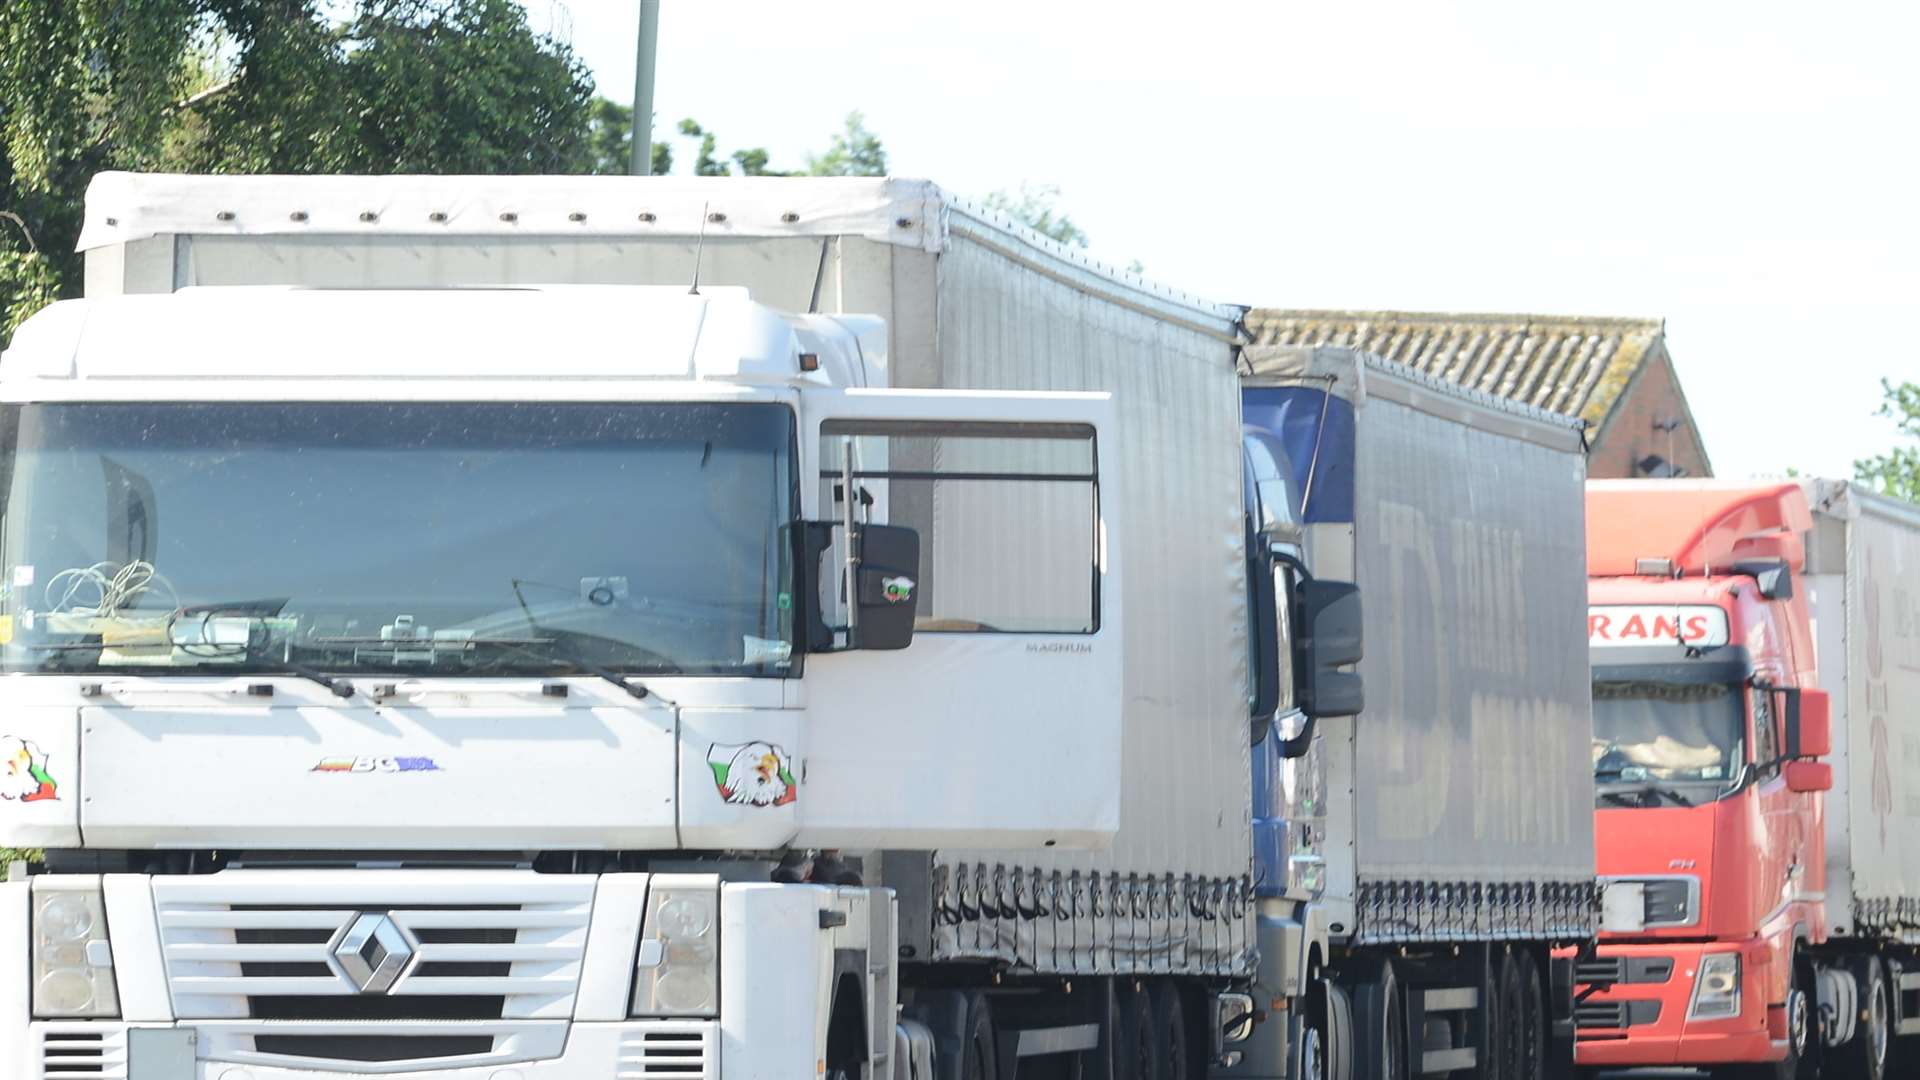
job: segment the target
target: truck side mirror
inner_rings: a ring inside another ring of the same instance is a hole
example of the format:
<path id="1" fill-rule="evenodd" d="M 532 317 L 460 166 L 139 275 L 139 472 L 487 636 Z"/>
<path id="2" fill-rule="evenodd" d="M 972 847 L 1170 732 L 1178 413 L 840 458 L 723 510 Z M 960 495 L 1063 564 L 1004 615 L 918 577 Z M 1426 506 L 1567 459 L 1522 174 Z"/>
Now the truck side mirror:
<path id="1" fill-rule="evenodd" d="M 1291 647 L 1287 641 L 1283 605 L 1291 604 L 1291 597 L 1283 594 L 1285 568 L 1269 554 L 1263 558 L 1256 550 L 1256 536 L 1250 519 L 1247 528 L 1251 618 L 1250 634 L 1254 665 L 1254 684 L 1251 698 L 1252 742 L 1256 746 L 1266 738 L 1281 703 L 1282 678 L 1281 649 Z"/>
<path id="2" fill-rule="evenodd" d="M 1800 793 L 1823 792 L 1831 790 L 1833 782 L 1832 767 L 1824 762 L 1798 760 L 1788 762 L 1783 770 L 1786 786 L 1789 791 Z"/>
<path id="3" fill-rule="evenodd" d="M 1309 579 L 1301 581 L 1297 588 L 1300 616 L 1296 626 L 1295 663 L 1297 700 L 1305 714 L 1313 718 L 1355 716 L 1362 711 L 1364 697 L 1361 676 L 1356 672 L 1339 669 L 1358 663 L 1363 655 L 1363 629 L 1359 586 L 1350 583 Z"/>
<path id="4" fill-rule="evenodd" d="M 845 533 L 840 522 L 807 522 L 803 529 L 799 562 L 807 579 L 799 590 L 806 604 L 806 639 L 809 652 L 904 649 L 911 644 L 917 614 L 919 550 L 918 531 L 907 527 L 869 524 L 856 527 L 854 549 L 847 558 L 828 560 Z M 829 624 L 829 585 L 847 622 L 843 625 Z M 846 586 L 850 569 L 855 580 L 849 597 Z"/>
<path id="5" fill-rule="evenodd" d="M 1822 758 L 1831 753 L 1831 714 L 1830 699 L 1827 691 L 1816 689 L 1789 689 L 1785 691 L 1786 756 L 1798 759 Z"/>
<path id="6" fill-rule="evenodd" d="M 903 526 L 866 525 L 859 528 L 857 588 L 852 638 L 856 648 L 867 650 L 898 650 L 910 646 L 913 636 L 918 596 L 919 540 L 917 531 Z"/>
<path id="7" fill-rule="evenodd" d="M 1784 559 L 1774 558 L 1748 559 L 1735 562 L 1732 568 L 1735 573 L 1753 577 L 1759 594 L 1767 600 L 1791 599 L 1794 594 L 1792 575 L 1790 566 Z"/>

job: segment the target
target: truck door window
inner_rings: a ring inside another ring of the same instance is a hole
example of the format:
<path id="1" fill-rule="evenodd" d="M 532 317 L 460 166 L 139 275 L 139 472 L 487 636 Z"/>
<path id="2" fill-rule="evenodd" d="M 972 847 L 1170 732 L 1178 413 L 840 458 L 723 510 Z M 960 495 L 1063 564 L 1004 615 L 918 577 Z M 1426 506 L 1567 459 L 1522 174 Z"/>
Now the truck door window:
<path id="1" fill-rule="evenodd" d="M 850 449 L 858 511 L 864 519 L 917 529 L 921 541 L 916 632 L 1093 633 L 1099 625 L 1098 502 L 1093 431 L 1080 425 L 1060 425 L 846 421 L 822 426 L 819 505 L 822 517 L 841 517 L 842 473 Z"/>
<path id="2" fill-rule="evenodd" d="M 1298 528 L 1298 496 L 1293 486 L 1291 462 L 1283 445 L 1269 433 L 1250 428 L 1242 437 L 1254 487 L 1253 495 L 1257 518 L 1254 525 L 1262 535 L 1287 534 Z"/>
<path id="3" fill-rule="evenodd" d="M 1777 770 L 1778 744 L 1772 707 L 1773 691 L 1757 686 L 1749 689 L 1749 696 L 1752 703 L 1752 713 L 1754 748 L 1754 757 L 1756 765 L 1770 773 Z"/>

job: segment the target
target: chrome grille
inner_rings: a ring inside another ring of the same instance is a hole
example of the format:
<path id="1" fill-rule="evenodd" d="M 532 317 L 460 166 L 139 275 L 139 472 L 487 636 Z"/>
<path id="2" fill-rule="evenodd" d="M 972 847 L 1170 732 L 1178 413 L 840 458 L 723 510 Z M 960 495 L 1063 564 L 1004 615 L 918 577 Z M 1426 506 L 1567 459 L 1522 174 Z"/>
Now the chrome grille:
<path id="1" fill-rule="evenodd" d="M 1625 980 L 1625 961 L 1620 957 L 1599 957 L 1579 961 L 1575 968 L 1575 980 L 1577 984 L 1596 984 L 1607 985 Z"/>
<path id="2" fill-rule="evenodd" d="M 46 1025 L 37 1028 L 39 1044 L 36 1054 L 44 1080 L 125 1080 L 127 1073 L 126 1036 L 124 1028 L 104 1025 Z"/>
<path id="3" fill-rule="evenodd" d="M 570 1016 L 584 954 L 595 879 L 514 871 L 367 870 L 363 871 L 238 870 L 203 876 L 155 878 L 154 887 L 159 928 L 176 1014 L 183 1019 L 382 1020 L 558 1019 Z M 369 974 L 387 962 L 393 965 L 379 978 Z"/>
<path id="4" fill-rule="evenodd" d="M 1579 1029 L 1621 1029 L 1626 1027 L 1626 1003 L 1617 1001 L 1588 1001 L 1579 1003 L 1575 1006 L 1575 1022 Z"/>
<path id="5" fill-rule="evenodd" d="M 688 1022 L 651 1024 L 644 1030 L 631 1031 L 623 1038 L 616 1073 L 617 1080 L 654 1080 L 659 1077 L 674 1080 L 713 1080 L 718 1076 L 716 1047 L 718 1027 L 711 1023 Z"/>
<path id="6" fill-rule="evenodd" d="M 1649 927 L 1691 925 L 1695 920 L 1693 890 L 1698 887 L 1693 879 L 1657 879 L 1645 881 L 1644 906 L 1645 922 Z"/>

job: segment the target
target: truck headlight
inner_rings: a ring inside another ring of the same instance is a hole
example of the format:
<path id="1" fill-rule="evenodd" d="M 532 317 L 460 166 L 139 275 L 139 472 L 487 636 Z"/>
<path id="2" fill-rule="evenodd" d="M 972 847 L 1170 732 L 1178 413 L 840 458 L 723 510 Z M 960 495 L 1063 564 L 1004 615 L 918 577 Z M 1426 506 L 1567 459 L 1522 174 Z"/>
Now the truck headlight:
<path id="1" fill-rule="evenodd" d="M 41 1018 L 101 1018 L 117 1016 L 119 1009 L 101 892 L 96 884 L 47 883 L 44 878 L 35 885 L 32 926 L 33 1012 Z"/>
<path id="2" fill-rule="evenodd" d="M 1740 1015 L 1741 961 L 1739 953 L 1727 952 L 1705 953 L 1701 959 L 1688 1016 L 1690 1020 L 1731 1018 Z"/>
<path id="3" fill-rule="evenodd" d="M 650 885 L 638 956 L 631 1012 L 634 1016 L 711 1017 L 717 1015 L 719 959 L 717 883 L 713 878 L 659 874 Z"/>

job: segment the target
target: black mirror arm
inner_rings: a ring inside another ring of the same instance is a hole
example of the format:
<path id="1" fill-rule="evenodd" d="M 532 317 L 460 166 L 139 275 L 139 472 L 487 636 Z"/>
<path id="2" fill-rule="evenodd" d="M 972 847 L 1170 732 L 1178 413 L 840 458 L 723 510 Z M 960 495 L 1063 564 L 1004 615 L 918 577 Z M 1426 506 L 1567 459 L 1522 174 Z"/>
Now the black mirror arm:
<path id="1" fill-rule="evenodd" d="M 1270 548 L 1268 555 L 1271 561 L 1288 566 L 1303 580 L 1313 580 L 1312 574 L 1301 559 L 1289 552 L 1275 548 Z"/>
<path id="2" fill-rule="evenodd" d="M 1305 714 L 1305 721 L 1300 731 L 1292 737 L 1282 740 L 1278 749 L 1281 759 L 1293 760 L 1305 756 L 1309 750 L 1316 732 L 1317 718 L 1310 714 Z"/>

